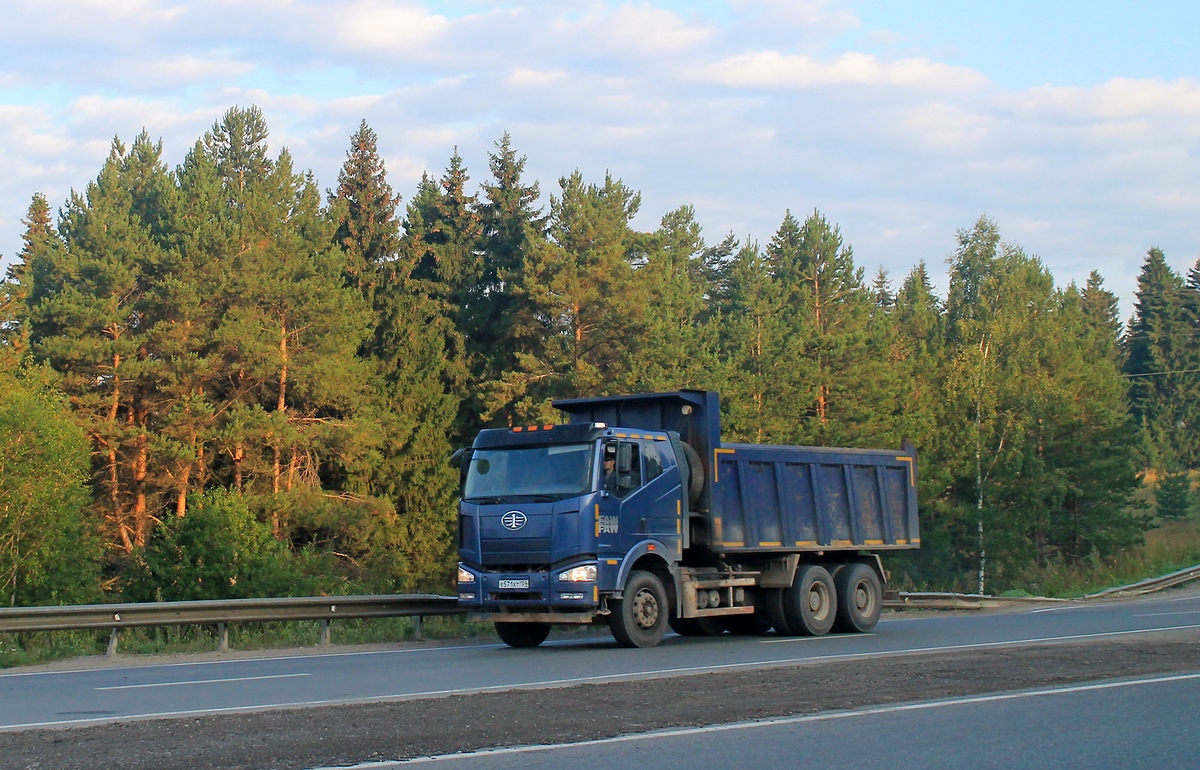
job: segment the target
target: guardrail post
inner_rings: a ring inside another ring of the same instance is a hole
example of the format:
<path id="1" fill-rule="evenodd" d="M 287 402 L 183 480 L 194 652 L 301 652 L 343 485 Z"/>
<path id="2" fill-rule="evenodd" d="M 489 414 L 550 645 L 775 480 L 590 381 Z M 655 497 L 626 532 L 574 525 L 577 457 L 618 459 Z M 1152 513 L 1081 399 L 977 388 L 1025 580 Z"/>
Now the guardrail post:
<path id="1" fill-rule="evenodd" d="M 117 654 L 118 643 L 120 631 L 119 627 L 112 627 L 106 653 L 107 657 L 115 657 Z"/>
<path id="2" fill-rule="evenodd" d="M 331 646 L 330 622 L 328 618 L 322 618 L 320 621 L 320 646 Z"/>
<path id="3" fill-rule="evenodd" d="M 220 652 L 226 652 L 229 650 L 228 637 L 228 628 L 226 623 L 220 622 L 217 625 L 218 644 L 217 651 Z"/>
<path id="4" fill-rule="evenodd" d="M 413 629 L 414 639 L 417 641 L 423 641 L 424 638 L 423 633 L 423 616 L 419 615 L 415 615 L 413 618 Z"/>

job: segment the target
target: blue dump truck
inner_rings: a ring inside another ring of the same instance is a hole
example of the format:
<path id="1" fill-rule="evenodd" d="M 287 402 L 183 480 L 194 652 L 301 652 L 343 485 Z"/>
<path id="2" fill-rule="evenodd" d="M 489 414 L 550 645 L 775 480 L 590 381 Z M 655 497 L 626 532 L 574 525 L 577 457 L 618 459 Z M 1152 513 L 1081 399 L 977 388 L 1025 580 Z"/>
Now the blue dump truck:
<path id="1" fill-rule="evenodd" d="M 684 390 L 677 392 L 555 401 L 554 406 L 569 416 L 569 422 L 482 430 L 470 448 L 457 451 L 452 462 L 460 468 L 458 600 L 474 619 L 494 622 L 499 637 L 511 647 L 533 647 L 545 640 L 552 625 L 606 623 L 622 647 L 653 647 L 661 641 L 667 626 L 683 636 L 774 631 L 786 635 L 821 635 L 833 630 L 865 633 L 878 622 L 887 579 L 879 552 L 919 547 L 915 449 L 909 444 L 899 451 L 722 443 L 718 395 L 711 391 Z"/>

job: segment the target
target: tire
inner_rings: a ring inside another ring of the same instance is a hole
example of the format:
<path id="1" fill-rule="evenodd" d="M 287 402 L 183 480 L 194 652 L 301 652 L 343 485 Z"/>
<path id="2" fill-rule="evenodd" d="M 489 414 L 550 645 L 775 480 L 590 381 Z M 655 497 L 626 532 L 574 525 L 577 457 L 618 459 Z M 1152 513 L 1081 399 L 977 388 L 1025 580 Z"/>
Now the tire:
<path id="1" fill-rule="evenodd" d="M 783 592 L 784 612 L 788 623 L 799 635 L 820 636 L 830 632 L 837 615 L 837 592 L 832 577 L 826 569 L 819 565 L 809 564 L 799 566 L 792 587 Z"/>
<path id="2" fill-rule="evenodd" d="M 882 584 L 875 570 L 863 563 L 851 563 L 838 570 L 835 576 L 835 586 L 838 598 L 836 619 L 834 629 L 844 632 L 868 632 L 874 629 L 878 622 L 882 607 Z"/>
<path id="3" fill-rule="evenodd" d="M 610 619 L 610 630 L 620 646 L 632 648 L 647 648 L 656 646 L 661 641 L 671 613 L 663 583 L 653 573 L 638 570 L 632 572 L 625 587 L 623 598 L 613 603 Z"/>
<path id="4" fill-rule="evenodd" d="M 690 510 L 699 499 L 705 483 L 705 474 L 699 453 L 689 444 L 685 442 L 680 442 L 683 448 L 688 470 L 686 490 Z"/>
<path id="5" fill-rule="evenodd" d="M 506 645 L 516 648 L 530 648 L 539 646 L 547 637 L 552 626 L 547 623 L 497 622 L 493 624 L 497 634 Z"/>
<path id="6" fill-rule="evenodd" d="M 784 595 L 786 591 L 791 589 L 769 588 L 763 590 L 763 609 L 768 621 L 777 634 L 784 636 L 794 636 L 797 632 L 792 628 L 784 610 Z"/>
<path id="7" fill-rule="evenodd" d="M 669 627 L 681 636 L 715 636 L 723 634 L 726 629 L 720 622 L 721 618 L 682 618 L 672 615 L 668 620 Z"/>

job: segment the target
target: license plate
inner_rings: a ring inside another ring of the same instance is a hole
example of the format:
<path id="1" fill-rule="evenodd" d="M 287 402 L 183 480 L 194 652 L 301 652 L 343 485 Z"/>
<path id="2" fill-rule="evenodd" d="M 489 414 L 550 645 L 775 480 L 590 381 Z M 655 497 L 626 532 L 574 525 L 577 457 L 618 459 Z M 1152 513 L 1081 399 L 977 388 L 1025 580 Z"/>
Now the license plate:
<path id="1" fill-rule="evenodd" d="M 529 589 L 529 579 L 500 579 L 498 585 L 499 589 Z"/>

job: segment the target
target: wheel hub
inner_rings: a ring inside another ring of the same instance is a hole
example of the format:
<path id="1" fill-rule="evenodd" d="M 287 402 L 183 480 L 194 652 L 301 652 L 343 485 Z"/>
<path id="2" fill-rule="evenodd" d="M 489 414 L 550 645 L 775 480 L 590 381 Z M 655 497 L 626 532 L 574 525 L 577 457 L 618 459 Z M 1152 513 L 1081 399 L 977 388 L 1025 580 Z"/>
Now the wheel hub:
<path id="1" fill-rule="evenodd" d="M 648 590 L 640 590 L 635 596 L 633 602 L 633 617 L 638 626 L 644 629 L 653 627 L 657 621 L 659 614 L 658 602 L 652 592 Z"/>

